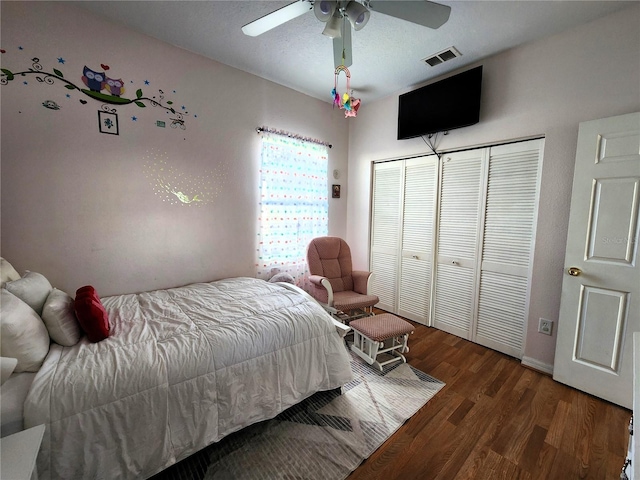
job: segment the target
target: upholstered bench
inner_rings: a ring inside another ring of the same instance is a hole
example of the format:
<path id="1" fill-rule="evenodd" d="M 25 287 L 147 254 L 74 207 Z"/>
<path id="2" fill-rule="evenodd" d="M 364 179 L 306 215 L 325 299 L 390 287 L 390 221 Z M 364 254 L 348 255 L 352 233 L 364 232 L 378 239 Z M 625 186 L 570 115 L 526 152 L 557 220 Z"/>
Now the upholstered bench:
<path id="1" fill-rule="evenodd" d="M 350 348 L 370 365 L 374 365 L 382 372 L 385 365 L 399 361 L 406 363 L 406 358 L 401 354 L 409 351 L 407 344 L 409 335 L 414 332 L 414 327 L 409 323 L 389 313 L 385 313 L 352 321 L 348 324 L 354 331 L 354 342 Z M 392 358 L 383 361 L 379 356 L 386 354 Z"/>

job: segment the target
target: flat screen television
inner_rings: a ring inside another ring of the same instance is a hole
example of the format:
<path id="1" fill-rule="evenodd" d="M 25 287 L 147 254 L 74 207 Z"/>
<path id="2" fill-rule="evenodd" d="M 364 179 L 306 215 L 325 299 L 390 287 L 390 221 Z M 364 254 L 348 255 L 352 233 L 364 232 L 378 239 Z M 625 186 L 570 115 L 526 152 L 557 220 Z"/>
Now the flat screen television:
<path id="1" fill-rule="evenodd" d="M 475 124 L 479 122 L 482 75 L 482 65 L 469 70 L 399 96 L 398 125 L 397 140 L 404 139 L 446 131 Z"/>

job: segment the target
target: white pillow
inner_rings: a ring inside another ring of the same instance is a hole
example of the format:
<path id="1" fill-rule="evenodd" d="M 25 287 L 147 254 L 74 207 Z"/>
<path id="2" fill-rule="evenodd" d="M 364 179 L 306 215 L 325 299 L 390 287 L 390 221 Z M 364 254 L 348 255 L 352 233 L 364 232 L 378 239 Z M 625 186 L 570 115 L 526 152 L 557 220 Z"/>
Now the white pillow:
<path id="1" fill-rule="evenodd" d="M 48 331 L 49 335 L 53 341 L 63 346 L 73 346 L 79 341 L 81 334 L 80 326 L 75 314 L 73 298 L 63 291 L 54 288 L 46 299 L 41 316 Z"/>
<path id="2" fill-rule="evenodd" d="M 0 385 L 4 384 L 7 379 L 9 378 L 15 369 L 17 364 L 17 359 L 13 358 L 4 357 L 0 357 Z"/>
<path id="3" fill-rule="evenodd" d="M 10 281 L 17 280 L 21 278 L 19 274 L 9 262 L 4 259 L 5 258 L 0 257 L 0 286 L 4 286 L 5 283 Z"/>
<path id="4" fill-rule="evenodd" d="M 27 271 L 22 278 L 6 283 L 5 288 L 11 293 L 27 304 L 39 315 L 41 315 L 44 304 L 49 294 L 52 290 L 52 287 L 48 280 L 42 274 Z"/>
<path id="5" fill-rule="evenodd" d="M 48 332 L 40 317 L 24 302 L 6 290 L 2 289 L 0 299 L 0 356 L 16 358 L 18 362 L 14 372 L 21 372 L 25 371 L 34 372 L 38 371 L 48 352 L 50 343 Z"/>

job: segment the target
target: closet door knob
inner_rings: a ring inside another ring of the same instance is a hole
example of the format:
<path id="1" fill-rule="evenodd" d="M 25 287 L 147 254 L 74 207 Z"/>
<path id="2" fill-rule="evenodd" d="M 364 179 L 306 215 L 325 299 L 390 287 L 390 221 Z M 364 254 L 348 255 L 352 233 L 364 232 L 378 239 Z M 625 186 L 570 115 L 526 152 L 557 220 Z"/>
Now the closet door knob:
<path id="1" fill-rule="evenodd" d="M 418 255 L 412 255 L 412 258 L 415 259 L 419 259 Z"/>
<path id="2" fill-rule="evenodd" d="M 458 262 L 454 261 L 452 261 L 452 265 L 458 265 Z"/>

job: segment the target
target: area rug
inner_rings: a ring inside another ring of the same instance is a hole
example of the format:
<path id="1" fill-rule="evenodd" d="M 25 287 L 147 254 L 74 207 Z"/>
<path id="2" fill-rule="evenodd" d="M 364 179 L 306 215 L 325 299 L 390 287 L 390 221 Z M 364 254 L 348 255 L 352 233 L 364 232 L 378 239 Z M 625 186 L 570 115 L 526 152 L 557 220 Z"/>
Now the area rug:
<path id="1" fill-rule="evenodd" d="M 155 476 L 151 480 L 203 480 L 260 479 L 343 480 L 354 470 L 446 384 L 406 364 L 390 366 L 382 374 L 352 354 L 351 365 L 355 378 L 344 387 L 342 395 L 338 390 L 317 393 L 274 418 L 243 429 L 210 446 Z"/>

